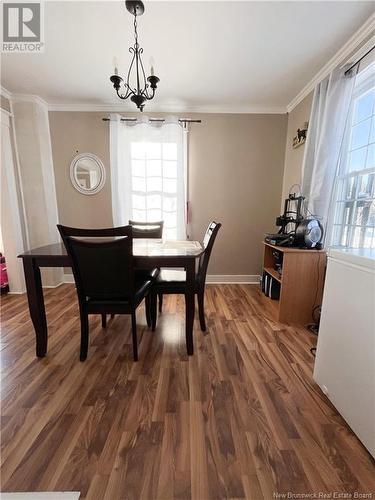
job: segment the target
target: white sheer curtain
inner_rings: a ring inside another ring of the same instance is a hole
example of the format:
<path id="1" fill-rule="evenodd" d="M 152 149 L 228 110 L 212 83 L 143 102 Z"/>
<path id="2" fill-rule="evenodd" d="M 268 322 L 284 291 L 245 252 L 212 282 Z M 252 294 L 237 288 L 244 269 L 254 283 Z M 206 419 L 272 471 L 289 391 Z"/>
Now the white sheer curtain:
<path id="1" fill-rule="evenodd" d="M 318 84 L 315 90 L 313 100 L 303 164 L 302 185 L 302 193 L 306 197 L 308 210 L 313 215 L 321 218 L 325 230 L 329 224 L 329 217 L 334 185 L 338 167 L 339 161 L 355 80 L 355 70 L 345 76 L 345 67 L 335 69 L 328 77 Z"/>
<path id="2" fill-rule="evenodd" d="M 186 167 L 184 163 L 184 142 L 186 138 L 182 127 L 176 118 L 168 118 L 164 123 L 158 122 L 150 123 L 146 115 L 136 122 L 121 122 L 119 115 L 111 115 L 110 128 L 110 147 L 112 202 L 113 221 L 115 225 L 126 225 L 129 219 L 148 222 L 164 220 L 164 238 L 169 239 L 186 239 L 186 223 L 185 210 L 186 202 L 185 187 Z"/>

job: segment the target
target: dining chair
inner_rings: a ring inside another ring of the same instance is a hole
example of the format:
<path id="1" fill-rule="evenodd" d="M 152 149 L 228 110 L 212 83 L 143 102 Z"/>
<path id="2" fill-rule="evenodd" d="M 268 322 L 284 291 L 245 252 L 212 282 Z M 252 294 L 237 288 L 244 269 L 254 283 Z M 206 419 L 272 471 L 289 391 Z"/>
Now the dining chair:
<path id="1" fill-rule="evenodd" d="M 131 225 L 133 229 L 133 238 L 142 238 L 161 239 L 163 235 L 163 229 L 164 221 L 148 222 L 140 222 L 129 220 L 129 225 Z M 162 296 L 160 293 L 159 298 L 159 312 L 163 311 L 162 310 Z M 157 272 L 161 271 L 159 268 Z"/>
<path id="2" fill-rule="evenodd" d="M 133 238 L 143 238 L 160 239 L 162 238 L 164 221 L 150 222 L 140 222 L 129 220 L 129 225 L 131 225 L 133 229 Z"/>
<path id="3" fill-rule="evenodd" d="M 157 318 L 157 311 L 156 296 L 159 295 L 159 305 L 162 298 L 163 294 L 185 294 L 186 290 L 186 275 L 185 271 L 179 270 L 172 270 L 162 269 L 153 283 L 151 294 L 151 314 L 152 330 L 155 330 Z M 218 232 L 222 223 L 211 222 L 206 231 L 203 242 L 204 251 L 199 259 L 198 268 L 196 275 L 195 286 L 195 293 L 198 299 L 198 303 L 200 326 L 202 331 L 206 331 L 206 327 L 204 309 L 204 297 L 207 269 L 213 246 Z"/>
<path id="4" fill-rule="evenodd" d="M 89 325 L 88 318 L 89 314 L 102 314 L 102 325 L 106 326 L 106 314 L 131 314 L 133 353 L 134 361 L 138 361 L 136 310 L 143 300 L 149 294 L 154 277 L 153 270 L 148 275 L 138 274 L 134 268 L 132 227 L 128 226 L 105 229 L 88 229 L 74 228 L 58 225 L 57 226 L 71 261 L 77 292 L 80 312 L 81 334 L 80 361 L 87 359 L 89 336 Z"/>

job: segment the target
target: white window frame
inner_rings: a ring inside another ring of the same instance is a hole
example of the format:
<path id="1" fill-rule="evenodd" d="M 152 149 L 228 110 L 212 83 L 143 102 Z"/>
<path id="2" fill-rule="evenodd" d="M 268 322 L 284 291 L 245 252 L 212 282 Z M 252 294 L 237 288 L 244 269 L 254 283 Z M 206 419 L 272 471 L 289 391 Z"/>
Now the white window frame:
<path id="1" fill-rule="evenodd" d="M 333 203 L 333 217 L 328 229 L 329 233 L 331 246 L 338 248 L 364 247 L 363 241 L 366 229 L 372 228 L 372 235 L 370 248 L 375 248 L 375 224 L 366 224 L 364 225 L 356 224 L 354 219 L 357 207 L 359 203 L 364 203 L 364 199 L 370 205 L 375 203 L 375 166 L 358 170 L 352 172 L 348 172 L 348 166 L 350 153 L 356 149 L 349 150 L 352 133 L 354 127 L 361 123 L 361 121 L 355 124 L 353 122 L 354 113 L 356 102 L 367 93 L 375 89 L 375 81 L 374 77 L 375 63 L 372 63 L 360 73 L 358 73 L 348 117 L 348 124 L 342 146 L 342 155 L 340 159 L 338 173 L 335 184 Z M 372 196 L 364 198 L 358 197 L 359 181 L 362 175 L 367 175 L 374 176 L 369 180 L 373 183 L 372 190 Z M 354 245 L 355 229 L 359 227 L 362 227 L 360 244 Z M 370 129 L 368 144 L 357 149 L 366 148 L 365 166 L 367 159 L 369 146 L 375 142 L 371 140 L 371 131 Z M 350 198 L 345 197 L 351 182 L 353 182 L 354 190 L 354 196 Z M 372 118 L 375 127 L 375 109 L 373 109 L 371 115 L 362 121 Z M 345 211 L 350 205 L 348 219 L 345 219 Z"/>

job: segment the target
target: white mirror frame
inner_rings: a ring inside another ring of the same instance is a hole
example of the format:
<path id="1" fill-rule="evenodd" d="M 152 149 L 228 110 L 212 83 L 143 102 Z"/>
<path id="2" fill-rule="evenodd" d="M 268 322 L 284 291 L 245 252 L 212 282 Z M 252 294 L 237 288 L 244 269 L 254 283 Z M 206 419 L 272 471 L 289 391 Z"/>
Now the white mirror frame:
<path id="1" fill-rule="evenodd" d="M 87 195 L 92 195 L 96 194 L 101 191 L 104 186 L 106 179 L 106 171 L 103 163 L 97 155 L 90 153 L 82 153 L 75 156 L 72 161 L 70 167 L 70 179 L 72 184 L 74 188 L 82 194 Z M 88 158 L 93 161 L 99 166 L 101 173 L 101 178 L 98 184 L 95 188 L 91 189 L 86 189 L 82 188 L 76 180 L 75 173 L 75 169 L 78 162 L 84 158 Z"/>

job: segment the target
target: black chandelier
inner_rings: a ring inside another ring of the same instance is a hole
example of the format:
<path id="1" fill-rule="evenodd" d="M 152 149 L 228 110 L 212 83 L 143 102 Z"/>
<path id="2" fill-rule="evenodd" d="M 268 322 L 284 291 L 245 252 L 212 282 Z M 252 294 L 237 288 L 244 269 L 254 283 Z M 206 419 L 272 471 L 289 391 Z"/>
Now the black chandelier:
<path id="1" fill-rule="evenodd" d="M 115 74 L 110 77 L 110 81 L 112 82 L 117 94 L 119 98 L 126 99 L 129 97 L 132 102 L 134 102 L 139 110 L 143 111 L 145 101 L 153 99 L 159 78 L 154 75 L 153 67 L 151 67 L 151 75 L 146 79 L 145 73 L 141 56 L 144 50 L 138 45 L 137 21 L 137 17 L 144 13 L 144 3 L 140 0 L 126 0 L 125 4 L 127 9 L 134 17 L 134 33 L 135 41 L 134 46 L 129 48 L 129 52 L 133 54 L 130 66 L 127 75 L 126 82 L 119 76 L 117 67 L 115 67 Z M 131 86 L 132 75 L 135 71 L 136 88 Z M 123 81 L 123 92 L 119 91 Z"/>

